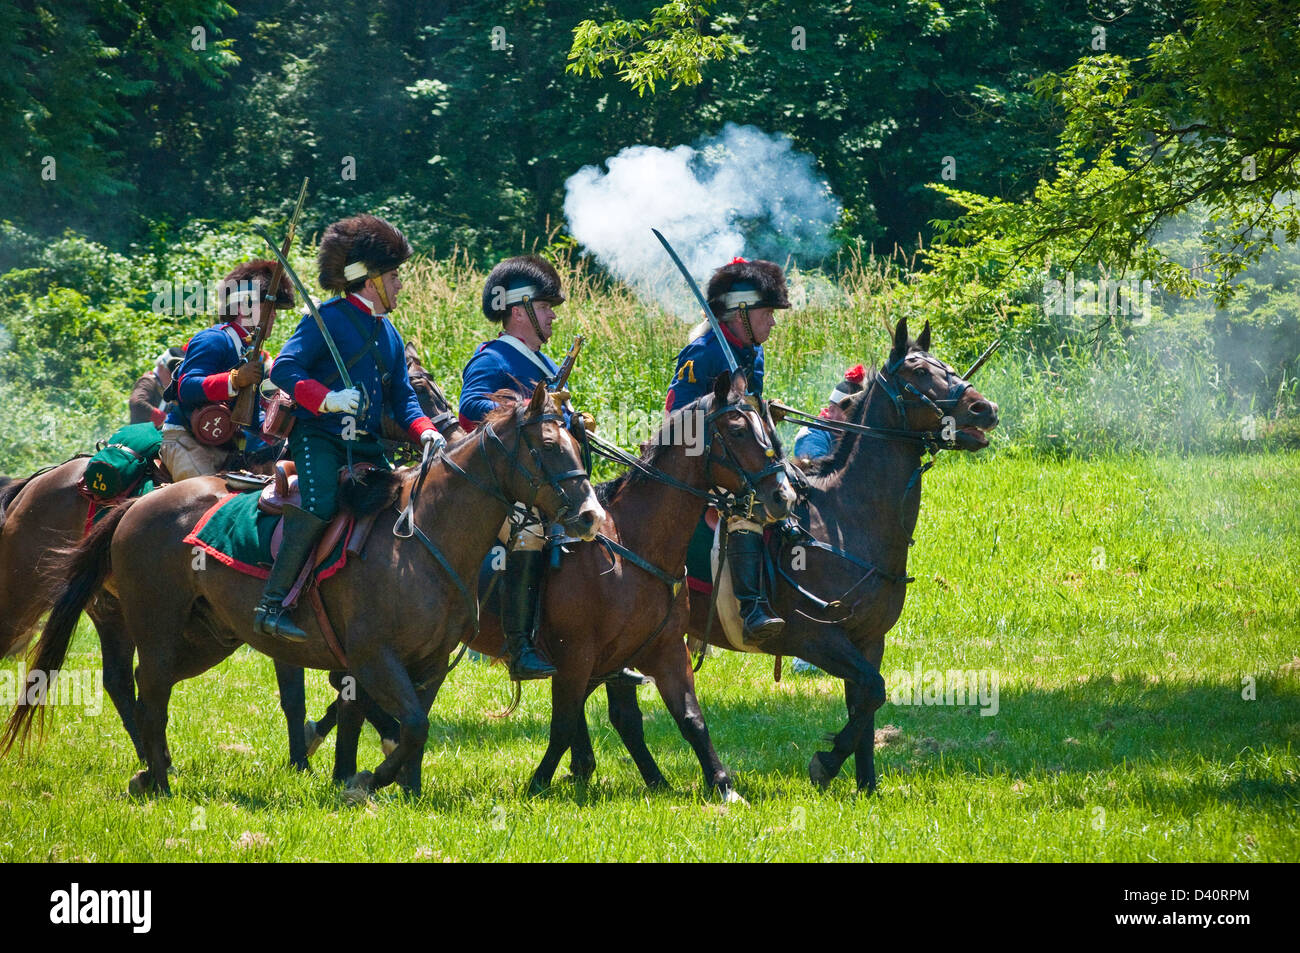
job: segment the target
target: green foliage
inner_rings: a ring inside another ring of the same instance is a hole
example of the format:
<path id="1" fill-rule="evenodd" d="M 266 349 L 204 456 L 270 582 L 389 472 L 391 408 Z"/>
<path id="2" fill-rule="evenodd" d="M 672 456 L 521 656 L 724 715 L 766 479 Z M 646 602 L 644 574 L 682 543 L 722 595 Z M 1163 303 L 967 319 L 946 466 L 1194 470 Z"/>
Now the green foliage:
<path id="1" fill-rule="evenodd" d="M 940 186 L 938 190 L 963 208 L 962 218 L 939 226 L 940 245 L 929 250 L 935 292 L 963 300 L 963 307 L 978 311 L 1008 288 L 1012 294 L 1033 274 L 1057 262 L 1068 270 L 1100 261 L 1111 273 L 1149 278 L 1168 293 L 1189 297 L 1209 288 L 1221 306 L 1236 291 L 1235 277 L 1282 241 L 1294 245 L 1300 238 L 1300 208 L 1294 198 L 1300 184 L 1300 93 L 1293 82 L 1259 82 L 1259 76 L 1290 76 L 1300 69 L 1300 34 L 1294 2 L 1197 0 L 1187 27 L 1158 39 L 1143 58 L 1106 54 L 1084 58 L 1063 73 L 1046 75 L 1034 85 L 1064 114 L 1053 171 L 1038 182 L 1031 199 L 1013 202 Z M 1164 252 L 1155 240 L 1158 228 L 1172 217 L 1198 207 L 1205 209 L 1198 269 Z"/>
<path id="2" fill-rule="evenodd" d="M 651 11 L 650 20 L 614 20 L 601 23 L 585 19 L 574 28 L 567 72 L 601 78 L 603 66 L 615 69 L 619 79 L 632 87 L 640 95 L 655 91 L 655 82 L 671 78 L 673 90 L 683 85 L 696 86 L 703 82 L 702 66 L 711 60 L 724 61 L 748 52 L 739 36 L 723 32 L 715 36 L 705 36 L 700 27 L 717 0 L 673 0 Z"/>

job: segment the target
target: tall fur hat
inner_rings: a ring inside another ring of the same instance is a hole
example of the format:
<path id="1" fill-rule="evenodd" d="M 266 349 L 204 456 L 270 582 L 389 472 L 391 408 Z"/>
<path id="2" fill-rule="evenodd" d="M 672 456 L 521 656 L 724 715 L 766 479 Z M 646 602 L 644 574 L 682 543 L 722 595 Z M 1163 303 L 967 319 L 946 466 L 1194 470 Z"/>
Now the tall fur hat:
<path id="1" fill-rule="evenodd" d="M 242 290 L 240 286 L 246 283 L 256 281 L 259 298 L 265 298 L 268 291 L 275 262 L 263 259 L 255 259 L 243 263 L 235 268 L 222 279 L 219 292 L 220 315 L 227 316 L 238 312 L 231 298 Z M 275 305 L 276 309 L 294 308 L 295 297 L 292 285 L 286 274 L 281 280 L 277 291 Z"/>
<path id="2" fill-rule="evenodd" d="M 369 214 L 361 214 L 329 225 L 321 240 L 318 253 L 319 283 L 324 290 L 339 292 L 355 291 L 364 285 L 366 279 L 396 269 L 412 255 L 412 248 L 402 233 L 386 220 Z"/>
<path id="3" fill-rule="evenodd" d="M 737 257 L 730 263 L 716 270 L 708 282 L 706 297 L 715 314 L 720 318 L 739 307 L 742 297 L 752 299 L 745 302 L 752 308 L 767 307 L 782 309 L 790 307 L 784 275 L 781 267 L 771 261 L 761 260 L 750 261 Z"/>
<path id="4" fill-rule="evenodd" d="M 525 295 L 532 299 L 558 305 L 564 301 L 560 278 L 555 268 L 543 258 L 535 255 L 526 255 L 507 259 L 499 263 L 493 268 L 486 281 L 482 298 L 482 310 L 489 320 L 502 322 L 508 314 L 511 306 L 522 302 Z"/>

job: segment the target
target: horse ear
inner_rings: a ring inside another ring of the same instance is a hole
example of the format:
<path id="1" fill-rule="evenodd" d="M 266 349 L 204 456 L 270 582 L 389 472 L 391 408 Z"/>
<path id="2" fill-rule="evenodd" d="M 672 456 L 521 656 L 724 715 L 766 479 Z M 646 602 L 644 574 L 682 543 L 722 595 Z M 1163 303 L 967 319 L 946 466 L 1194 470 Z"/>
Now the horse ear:
<path id="1" fill-rule="evenodd" d="M 543 413 L 545 408 L 548 395 L 544 382 L 539 380 L 532 395 L 528 408 L 528 417 L 538 416 Z"/>
<path id="2" fill-rule="evenodd" d="M 732 377 L 727 396 L 729 403 L 737 402 L 744 398 L 748 389 L 748 379 L 745 371 L 738 369 Z"/>
<path id="3" fill-rule="evenodd" d="M 891 362 L 903 357 L 907 353 L 908 341 L 908 332 L 906 318 L 900 318 L 896 327 L 891 355 Z"/>
<path id="4" fill-rule="evenodd" d="M 925 323 L 921 332 L 917 338 L 917 345 L 922 351 L 929 352 L 931 340 L 930 335 L 930 325 L 928 319 Z"/>
<path id="5" fill-rule="evenodd" d="M 718 374 L 714 381 L 713 392 L 715 406 L 722 406 L 729 402 L 727 400 L 731 387 L 732 378 L 730 372 L 724 371 Z"/>

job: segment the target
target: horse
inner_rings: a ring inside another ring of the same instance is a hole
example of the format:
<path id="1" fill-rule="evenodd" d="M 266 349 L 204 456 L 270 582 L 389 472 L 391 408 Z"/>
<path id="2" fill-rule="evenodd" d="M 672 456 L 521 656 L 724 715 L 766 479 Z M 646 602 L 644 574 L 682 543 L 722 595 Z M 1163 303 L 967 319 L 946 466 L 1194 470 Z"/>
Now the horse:
<path id="1" fill-rule="evenodd" d="M 89 518 L 89 502 L 77 489 L 90 455 L 81 454 L 69 460 L 0 486 L 0 658 L 22 653 L 42 616 L 50 609 L 59 582 L 54 567 L 59 554 L 74 546 L 84 536 Z M 142 763 L 146 758 L 135 727 L 135 691 L 131 668 L 135 647 L 127 641 L 112 596 L 101 593 L 86 608 L 101 643 L 104 686 Z M 335 704 L 331 704 L 320 724 L 306 721 L 305 674 L 302 669 L 275 663 L 281 706 L 288 728 L 290 765 L 307 770 L 310 756 L 332 723 Z M 445 397 L 422 364 L 414 345 L 406 344 L 407 371 L 423 410 L 449 442 L 465 434 Z M 395 720 L 371 704 L 365 714 L 387 747 L 395 746 L 398 728 Z M 391 419 L 384 418 L 385 435 L 395 447 L 407 436 Z M 269 473 L 269 466 L 253 468 Z"/>
<path id="2" fill-rule="evenodd" d="M 351 778 L 356 786 L 371 791 L 397 781 L 413 796 L 420 793 L 421 758 L 428 731 L 428 712 L 449 669 L 449 655 L 478 610 L 462 579 L 474 577 L 514 502 L 526 502 L 580 538 L 593 539 L 605 517 L 582 465 L 578 443 L 557 422 L 563 420 L 555 397 L 539 384 L 529 401 L 508 404 L 490 415 L 481 429 L 408 471 L 372 474 L 381 504 L 406 502 L 393 533 L 371 537 L 363 560 L 350 561 L 320 593 L 326 612 L 340 632 L 348 670 L 362 690 L 399 720 L 398 745 L 373 772 Z M 245 642 L 284 664 L 334 670 L 340 663 L 316 619 L 305 619 L 311 637 L 305 643 L 289 643 L 254 631 L 251 610 L 261 592 L 261 581 L 217 563 L 196 570 L 184 538 L 201 516 L 226 494 L 223 480 L 206 476 L 174 484 L 118 506 L 99 523 L 66 560 L 67 576 L 37 645 L 34 670 L 48 672 L 60 666 L 80 612 L 101 588 L 117 596 L 126 632 L 138 652 L 136 718 L 148 765 L 130 780 L 130 794 L 170 794 L 167 772 L 171 760 L 165 733 L 172 686 L 212 668 Z M 27 742 L 36 708 L 22 699 L 5 726 L 0 751 Z M 362 710 L 354 701 L 343 704 L 339 724 L 359 729 Z"/>
<path id="3" fill-rule="evenodd" d="M 878 786 L 874 760 L 874 716 L 886 699 L 886 685 L 880 672 L 885 636 L 902 614 L 907 582 L 907 555 L 918 518 L 923 455 L 944 445 L 974 453 L 989 445 L 986 432 L 998 425 L 998 409 L 948 365 L 931 356 L 929 322 L 913 342 L 904 319 L 896 325 L 890 357 L 863 392 L 855 396 L 833 454 L 807 465 L 805 500 L 794 509 L 807 536 L 788 540 L 776 533 L 774 608 L 787 621 L 783 632 L 757 647 L 767 655 L 800 657 L 843 681 L 849 722 L 833 737 L 831 752 L 816 751 L 808 764 L 809 781 L 822 790 L 828 787 L 850 755 L 855 757 L 857 789 L 870 794 Z M 638 765 L 654 763 L 641 738 L 641 715 L 634 690 L 611 685 L 607 690 L 611 723 L 632 726 L 617 730 Z M 688 634 L 698 641 L 733 650 L 733 645 L 710 622 L 709 599 L 690 599 Z M 792 556 L 797 545 L 805 567 L 796 572 Z M 821 599 L 813 590 L 831 595 Z"/>
<path id="4" fill-rule="evenodd" d="M 653 678 L 662 700 L 700 761 L 706 786 L 727 800 L 737 799 L 731 775 L 714 750 L 696 695 L 689 655 L 682 637 L 688 615 L 683 575 L 688 544 L 717 487 L 738 497 L 753 493 L 775 517 L 783 517 L 795 499 L 765 413 L 747 394 L 744 373 L 718 375 L 712 393 L 670 415 L 642 457 L 626 475 L 597 489 L 609 517 L 598 541 L 574 545 L 549 574 L 544 588 L 539 643 L 558 670 L 551 680 L 552 707 L 548 747 L 529 784 L 530 795 L 546 789 L 564 752 L 572 747 L 573 776 L 585 783 L 595 771 L 595 761 L 584 719 L 584 701 L 597 686 L 612 678 L 607 691 L 635 693 L 635 685 L 619 676 L 622 668 L 633 665 Z M 497 657 L 504 653 L 504 637 L 498 616 L 485 614 L 482 635 L 470 647 Z M 647 786 L 666 789 L 668 783 L 652 761 L 637 760 Z M 644 745 L 637 722 L 614 721 L 630 750 Z"/>

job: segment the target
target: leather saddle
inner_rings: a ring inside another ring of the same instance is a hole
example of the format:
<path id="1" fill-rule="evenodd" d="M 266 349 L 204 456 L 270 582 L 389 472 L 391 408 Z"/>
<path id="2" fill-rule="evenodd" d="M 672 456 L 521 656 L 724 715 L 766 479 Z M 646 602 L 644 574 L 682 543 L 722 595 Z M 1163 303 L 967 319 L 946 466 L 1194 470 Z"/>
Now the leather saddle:
<path id="1" fill-rule="evenodd" d="M 350 555 L 357 555 L 361 550 L 377 516 L 377 512 L 358 518 L 346 510 L 340 509 L 331 520 L 304 574 L 322 562 L 355 523 L 347 549 Z M 276 461 L 272 479 L 262 490 L 257 503 L 258 509 L 267 514 L 281 516 L 285 505 L 301 507 L 302 503 L 295 463 L 291 460 Z M 271 558 L 277 558 L 283 538 L 283 520 L 280 519 L 273 532 L 271 542 Z M 373 464 L 359 463 L 354 466 L 359 474 L 375 468 Z M 341 485 L 347 477 L 348 471 L 345 467 L 339 470 L 338 480 Z M 304 579 L 300 578 L 291 595 L 295 598 Z"/>

